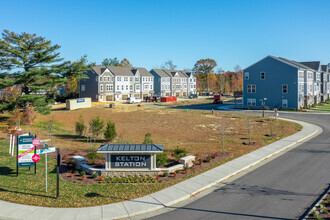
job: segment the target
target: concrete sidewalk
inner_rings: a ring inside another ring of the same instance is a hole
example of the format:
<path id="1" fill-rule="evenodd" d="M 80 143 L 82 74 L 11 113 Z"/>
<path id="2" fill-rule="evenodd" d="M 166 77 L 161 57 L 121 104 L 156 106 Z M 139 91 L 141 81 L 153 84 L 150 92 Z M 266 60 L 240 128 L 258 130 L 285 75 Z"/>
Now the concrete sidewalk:
<path id="1" fill-rule="evenodd" d="M 0 219 L 54 219 L 58 220 L 67 219 L 110 219 L 127 218 L 153 211 L 169 206 L 184 200 L 203 190 L 207 189 L 228 178 L 276 154 L 286 149 L 299 144 L 321 133 L 322 129 L 318 126 L 303 122 L 293 121 L 302 125 L 303 129 L 297 133 L 245 155 L 235 159 L 227 163 L 165 189 L 155 193 L 136 199 L 102 206 L 82 208 L 51 208 L 39 207 L 17 204 L 6 202 L 0 200 Z"/>

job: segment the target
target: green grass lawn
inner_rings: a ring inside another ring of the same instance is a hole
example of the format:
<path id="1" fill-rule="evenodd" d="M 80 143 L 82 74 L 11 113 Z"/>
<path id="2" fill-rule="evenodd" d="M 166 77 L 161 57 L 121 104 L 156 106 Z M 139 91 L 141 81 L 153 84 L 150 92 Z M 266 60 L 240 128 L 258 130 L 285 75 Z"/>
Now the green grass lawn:
<path id="1" fill-rule="evenodd" d="M 313 109 L 313 112 L 330 112 L 330 103 L 329 103 L 322 105 L 317 108 L 318 109 Z"/>
<path id="2" fill-rule="evenodd" d="M 27 168 L 19 168 L 19 177 L 16 177 L 16 157 L 11 157 L 8 153 L 9 144 L 8 141 L 0 141 L 0 199 L 3 200 L 12 202 L 39 206 L 58 207 L 76 207 L 93 206 L 112 203 L 135 198 L 155 192 L 163 188 L 167 187 L 169 183 L 159 184 L 106 184 L 86 185 L 70 183 L 64 180 L 60 179 L 60 198 L 55 200 L 56 192 L 56 178 L 55 165 L 56 161 L 48 156 L 48 193 L 45 192 L 45 158 L 43 154 L 37 165 L 37 174 L 34 176 L 34 168 L 29 169 Z"/>

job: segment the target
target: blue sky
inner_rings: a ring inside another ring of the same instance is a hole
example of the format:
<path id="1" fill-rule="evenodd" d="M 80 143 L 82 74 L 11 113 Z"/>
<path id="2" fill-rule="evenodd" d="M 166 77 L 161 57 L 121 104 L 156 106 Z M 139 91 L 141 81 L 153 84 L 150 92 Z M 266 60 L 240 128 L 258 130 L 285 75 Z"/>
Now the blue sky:
<path id="1" fill-rule="evenodd" d="M 83 54 L 87 54 L 90 61 L 101 63 L 104 58 L 112 57 L 127 58 L 135 67 L 157 68 L 170 58 L 181 69 L 193 67 L 197 60 L 204 58 L 216 59 L 217 65 L 225 70 L 232 70 L 237 64 L 244 68 L 268 55 L 280 56 L 299 61 L 311 61 L 318 60 L 325 64 L 330 63 L 330 0 L 324 0 L 220 0 L 216 1 L 202 0 L 148 0 L 84 1 L 62 0 L 50 1 L 17 1 L 10 1 L 1 1 L 0 30 L 6 29 L 16 32 L 36 33 L 61 46 L 60 53 L 67 60 L 73 61 L 79 59 Z"/>

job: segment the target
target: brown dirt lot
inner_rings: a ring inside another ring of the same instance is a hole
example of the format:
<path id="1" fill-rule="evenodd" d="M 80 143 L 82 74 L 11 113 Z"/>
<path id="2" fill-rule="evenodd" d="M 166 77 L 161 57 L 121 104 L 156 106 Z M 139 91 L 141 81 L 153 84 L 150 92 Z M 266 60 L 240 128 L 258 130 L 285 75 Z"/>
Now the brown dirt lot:
<path id="1" fill-rule="evenodd" d="M 45 121 L 50 120 L 55 120 L 53 144 L 62 149 L 71 150 L 80 150 L 87 149 L 86 138 L 82 138 L 75 135 L 75 123 L 82 114 L 86 124 L 95 116 L 99 116 L 104 119 L 105 123 L 109 120 L 115 122 L 118 135 L 117 139 L 121 139 L 128 143 L 142 143 L 146 133 L 151 133 L 153 142 L 159 144 L 163 144 L 165 151 L 177 148 L 186 148 L 189 154 L 197 154 L 201 156 L 221 151 L 220 134 L 220 122 L 224 124 L 226 128 L 225 143 L 226 152 L 232 153 L 234 157 L 242 155 L 275 141 L 280 138 L 290 135 L 300 130 L 301 126 L 295 123 L 278 120 L 272 121 L 273 129 L 273 134 L 278 135 L 275 137 L 266 137 L 270 132 L 270 119 L 263 120 L 259 117 L 253 117 L 252 132 L 252 141 L 258 144 L 251 146 L 241 144 L 248 141 L 248 125 L 246 116 L 223 113 L 218 113 L 211 114 L 210 112 L 178 110 L 143 106 L 139 107 L 130 105 L 118 105 L 114 108 L 105 108 L 101 105 L 91 108 L 71 111 L 63 110 L 55 110 L 49 115 L 45 116 L 39 115 L 34 123 L 32 127 L 32 134 L 38 134 L 39 139 L 47 139 L 48 132 L 45 125 Z M 96 147 L 106 142 L 100 138 Z M 27 126 L 24 130 L 28 130 Z"/>

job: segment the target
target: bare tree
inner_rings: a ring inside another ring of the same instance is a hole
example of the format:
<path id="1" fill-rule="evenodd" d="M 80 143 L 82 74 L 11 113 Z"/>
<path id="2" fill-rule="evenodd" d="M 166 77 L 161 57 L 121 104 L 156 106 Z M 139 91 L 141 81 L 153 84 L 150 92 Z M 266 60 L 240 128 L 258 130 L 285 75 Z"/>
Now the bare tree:
<path id="1" fill-rule="evenodd" d="M 162 69 L 171 70 L 175 70 L 177 67 L 177 65 L 174 65 L 172 60 L 169 59 L 169 60 L 165 62 L 166 63 L 162 65 L 161 68 Z"/>

